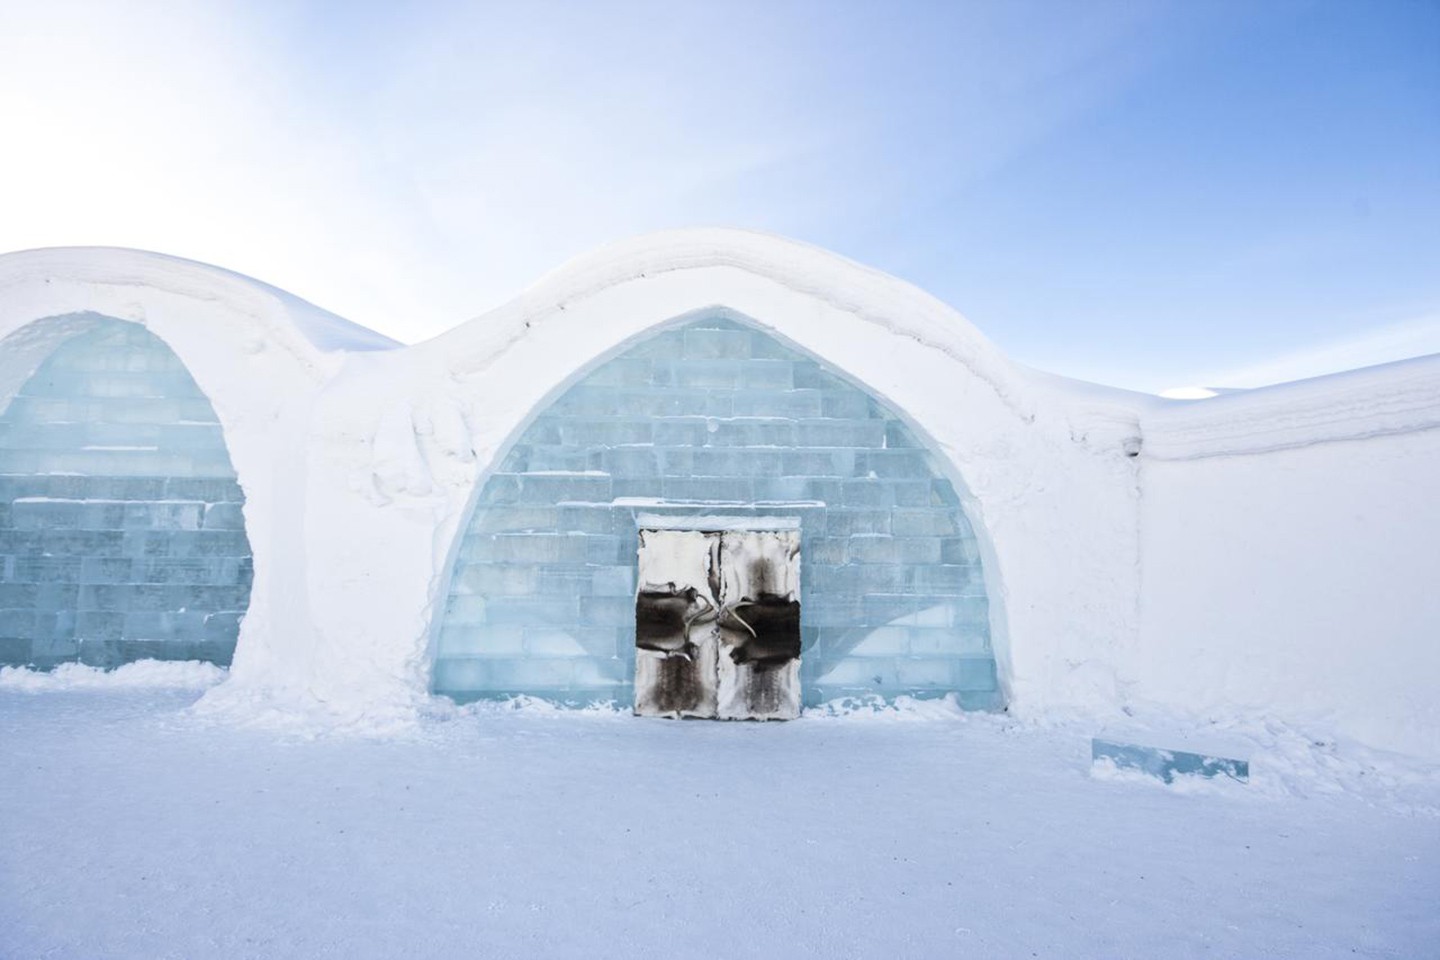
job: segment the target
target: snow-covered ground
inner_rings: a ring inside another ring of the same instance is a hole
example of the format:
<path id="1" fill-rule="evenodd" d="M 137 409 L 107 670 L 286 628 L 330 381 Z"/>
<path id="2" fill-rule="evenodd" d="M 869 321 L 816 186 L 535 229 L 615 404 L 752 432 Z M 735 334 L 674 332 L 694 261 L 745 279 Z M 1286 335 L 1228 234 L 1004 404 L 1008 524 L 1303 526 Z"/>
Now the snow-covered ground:
<path id="1" fill-rule="evenodd" d="M 1440 784 L 1435 769 L 1304 739 L 1280 727 L 1228 732 L 1251 749 L 1253 782 L 1175 785 L 1091 773 L 1087 727 L 1077 723 L 1027 724 L 1001 716 L 959 714 L 941 705 L 758 725 L 644 720 L 613 712 L 491 708 L 441 712 L 407 733 L 378 738 L 310 736 L 217 724 L 187 711 L 215 670 L 143 665 L 104 678 L 77 666 L 50 680 L 10 669 L 0 679 L 0 958 L 20 958 L 769 957 L 1440 957 Z"/>

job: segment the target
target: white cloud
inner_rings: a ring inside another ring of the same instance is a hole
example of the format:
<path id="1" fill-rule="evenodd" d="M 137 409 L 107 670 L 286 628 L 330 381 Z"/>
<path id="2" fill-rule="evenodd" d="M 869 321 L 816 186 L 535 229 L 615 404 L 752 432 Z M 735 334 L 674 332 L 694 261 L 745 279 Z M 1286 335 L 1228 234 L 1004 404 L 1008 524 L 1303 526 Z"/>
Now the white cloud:
<path id="1" fill-rule="evenodd" d="M 903 266 L 902 240 L 865 238 L 876 216 L 921 218 L 937 197 L 984 176 L 1132 81 L 1146 48 L 1135 37 L 1151 14 L 1131 5 L 1091 8 L 1056 30 L 1052 4 L 937 8 L 922 18 L 864 5 L 618 3 L 353 5 L 55 0 L 0 9 L 0 110 L 7 144 L 0 152 L 0 251 L 50 245 L 105 244 L 160 250 L 245 272 L 405 341 L 433 335 L 502 301 L 568 258 L 607 241 L 669 226 L 720 224 L 769 229 Z"/>

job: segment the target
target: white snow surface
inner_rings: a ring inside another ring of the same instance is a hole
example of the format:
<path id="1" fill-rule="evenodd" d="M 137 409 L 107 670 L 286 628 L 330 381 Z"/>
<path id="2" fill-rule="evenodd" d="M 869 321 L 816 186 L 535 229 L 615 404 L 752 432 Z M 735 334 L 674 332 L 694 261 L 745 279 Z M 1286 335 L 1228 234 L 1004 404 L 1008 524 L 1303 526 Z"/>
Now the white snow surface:
<path id="1" fill-rule="evenodd" d="M 436 711 L 399 737 L 302 737 L 211 723 L 190 709 L 195 692 L 154 689 L 63 689 L 37 694 L 0 687 L 0 957 L 129 960 L 234 958 L 751 957 L 1191 958 L 1425 958 L 1440 940 L 1440 782 L 1434 769 L 1347 744 L 1313 743 L 1282 727 L 1226 730 L 1251 752 L 1253 782 L 1162 782 L 1090 766 L 1088 728 L 1053 716 L 1044 725 L 960 712 L 945 702 L 837 705 L 786 725 L 643 720 L 612 710 L 500 704 Z"/>
<path id="2" fill-rule="evenodd" d="M 0 256 L 0 297 L 38 282 L 47 286 L 81 284 L 112 288 L 128 288 L 137 305 L 155 291 L 165 291 L 196 299 L 222 301 L 242 307 L 268 327 L 270 335 L 281 341 L 297 333 L 311 348 L 322 353 L 384 350 L 399 346 L 398 341 L 318 307 L 286 291 L 228 269 L 165 254 L 114 247 L 67 247 L 23 251 Z"/>
<path id="3" fill-rule="evenodd" d="M 222 681 L 227 671 L 213 664 L 196 661 L 168 661 L 142 660 L 129 663 L 109 671 L 77 663 L 62 664 L 49 671 L 39 671 L 18 667 L 0 667 L 0 689 L 34 692 L 64 691 L 68 690 L 177 689 L 204 690 Z"/>
<path id="4" fill-rule="evenodd" d="M 246 530 L 255 551 L 255 582 L 231 673 L 203 699 L 210 716 L 292 730 L 412 728 L 427 711 L 431 624 L 444 602 L 452 553 L 478 484 L 534 410 L 591 367 L 656 328 L 708 309 L 726 309 L 837 366 L 905 413 L 948 465 L 980 538 L 999 672 L 1015 716 L 1083 715 L 1097 729 L 1151 703 L 1196 721 L 1283 723 L 1322 741 L 1344 736 L 1419 756 L 1440 757 L 1440 645 L 1434 542 L 1440 542 L 1440 356 L 1197 401 L 1168 401 L 1031 371 L 1007 359 L 959 313 L 906 283 L 815 248 L 759 233 L 686 229 L 620 242 L 562 267 L 512 302 L 428 342 L 401 348 L 271 288 L 228 271 L 154 254 L 94 248 L 20 252 L 0 259 L 0 398 L 9 397 L 54 345 L 103 314 L 142 323 L 179 354 L 216 409 L 245 497 Z"/>
<path id="5" fill-rule="evenodd" d="M 1159 459 L 1193 459 L 1215 456 L 1269 452 L 1343 440 L 1357 440 L 1440 428 L 1440 355 L 1433 355 L 1261 389 L 1225 393 L 1201 403 L 1184 401 L 1149 410 L 1143 421 L 1147 455 Z"/>

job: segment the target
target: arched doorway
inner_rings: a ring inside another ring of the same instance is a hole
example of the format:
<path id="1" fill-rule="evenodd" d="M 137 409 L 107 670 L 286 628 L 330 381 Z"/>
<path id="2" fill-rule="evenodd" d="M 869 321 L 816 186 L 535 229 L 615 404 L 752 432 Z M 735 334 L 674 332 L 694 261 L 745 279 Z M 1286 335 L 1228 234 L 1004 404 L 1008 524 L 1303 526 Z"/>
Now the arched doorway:
<path id="1" fill-rule="evenodd" d="M 525 693 L 564 701 L 631 700 L 635 666 L 638 531 L 650 524 L 683 529 L 687 517 L 713 526 L 718 518 L 775 517 L 798 525 L 803 694 L 809 704 L 852 694 L 957 695 L 965 706 L 990 709 L 1002 704 L 990 639 L 988 605 L 977 540 L 951 480 L 932 452 L 899 413 L 825 362 L 722 310 L 654 333 L 588 371 L 533 417 L 480 488 L 457 549 L 434 641 L 433 689 L 460 701 Z"/>
<path id="2" fill-rule="evenodd" d="M 229 664 L 252 587 L 252 551 L 243 525 L 243 497 L 215 411 L 173 350 L 141 325 L 97 316 L 81 332 L 62 342 L 36 369 L 0 415 L 0 663 L 47 668 L 68 660 L 108 667 L 136 659 L 198 659 Z"/>

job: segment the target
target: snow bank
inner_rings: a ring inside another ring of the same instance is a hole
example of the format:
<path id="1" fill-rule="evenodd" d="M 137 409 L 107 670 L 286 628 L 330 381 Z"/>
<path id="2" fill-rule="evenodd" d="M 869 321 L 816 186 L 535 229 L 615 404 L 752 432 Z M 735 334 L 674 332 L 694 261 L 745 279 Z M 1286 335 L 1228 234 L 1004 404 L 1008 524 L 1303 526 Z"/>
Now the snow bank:
<path id="1" fill-rule="evenodd" d="M 839 698 L 804 711 L 805 718 L 869 722 L 927 722 L 965 720 L 974 717 L 987 717 L 992 715 L 970 713 L 962 708 L 953 694 L 939 699 L 919 699 L 903 695 L 892 699 L 875 696 Z"/>
<path id="2" fill-rule="evenodd" d="M 212 664 L 195 661 L 169 661 L 143 660 L 126 664 L 109 671 L 76 663 L 63 664 L 50 671 L 38 671 L 15 667 L 0 667 L 0 689 L 37 693 L 76 690 L 170 689 L 203 690 L 214 686 L 225 679 L 226 671 Z"/>
<path id="3" fill-rule="evenodd" d="M 527 696 L 520 696 L 502 700 L 473 702 L 459 707 L 444 699 L 437 699 L 429 718 L 452 721 L 476 718 L 490 718 L 516 715 L 531 718 L 565 718 L 569 717 L 603 719 L 629 718 L 634 715 L 630 706 L 607 702 L 595 702 L 582 707 L 565 707 L 546 700 Z"/>
<path id="4" fill-rule="evenodd" d="M 1123 730 L 1122 739 L 1139 746 L 1190 751 L 1245 760 L 1249 765 L 1249 780 L 1241 783 L 1222 775 L 1207 777 L 1191 774 L 1176 775 L 1171 784 L 1136 769 L 1121 767 L 1108 758 L 1099 758 L 1091 764 L 1091 778 L 1187 793 L 1246 800 L 1272 800 L 1343 796 L 1424 817 L 1440 817 L 1440 807 L 1433 802 L 1433 791 L 1440 777 L 1435 760 L 1373 747 L 1353 737 L 1309 725 L 1236 713 L 1221 719 L 1151 704 L 1103 727 L 1110 731 Z M 1072 718 L 1049 729 L 1071 731 L 1078 737 L 1096 728 L 1092 723 Z"/>

